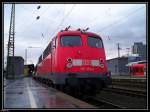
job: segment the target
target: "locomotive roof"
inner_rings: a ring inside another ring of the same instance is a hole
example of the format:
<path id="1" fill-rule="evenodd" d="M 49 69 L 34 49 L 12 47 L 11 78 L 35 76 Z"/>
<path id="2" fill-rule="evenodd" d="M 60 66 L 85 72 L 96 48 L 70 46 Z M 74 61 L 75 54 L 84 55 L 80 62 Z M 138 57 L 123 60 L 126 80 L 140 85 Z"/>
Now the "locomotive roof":
<path id="1" fill-rule="evenodd" d="M 60 31 L 59 33 L 62 35 L 81 35 L 82 33 L 85 34 L 93 36 L 96 36 L 101 38 L 100 35 L 96 34 L 97 33 L 88 32 L 74 31 L 69 30 L 67 31 Z"/>

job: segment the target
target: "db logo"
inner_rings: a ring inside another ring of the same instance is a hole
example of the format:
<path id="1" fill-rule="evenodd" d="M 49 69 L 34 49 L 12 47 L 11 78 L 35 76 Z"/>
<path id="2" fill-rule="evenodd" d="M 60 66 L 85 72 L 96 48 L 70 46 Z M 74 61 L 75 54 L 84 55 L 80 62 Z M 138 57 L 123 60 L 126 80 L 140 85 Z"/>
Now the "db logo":
<path id="1" fill-rule="evenodd" d="M 82 63 L 84 65 L 90 65 L 91 63 L 91 61 L 89 60 L 83 60 Z"/>

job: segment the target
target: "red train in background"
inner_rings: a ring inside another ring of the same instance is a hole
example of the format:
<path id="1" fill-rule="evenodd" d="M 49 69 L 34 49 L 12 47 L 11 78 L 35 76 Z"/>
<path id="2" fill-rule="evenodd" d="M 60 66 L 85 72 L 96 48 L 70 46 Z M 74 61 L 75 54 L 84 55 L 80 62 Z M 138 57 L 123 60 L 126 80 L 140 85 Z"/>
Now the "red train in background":
<path id="1" fill-rule="evenodd" d="M 94 92 L 103 88 L 103 87 L 107 87 L 111 82 L 111 77 L 108 71 L 106 60 L 104 45 L 103 46 L 102 38 L 98 35 L 94 33 L 85 31 L 88 29 L 84 30 L 79 29 L 77 30 L 69 30 L 68 26 L 65 30 L 61 30 L 52 40 L 46 48 L 43 53 L 39 58 L 38 64 L 36 66 L 36 74 L 33 78 L 39 78 L 46 81 L 51 81 L 51 84 L 55 86 L 54 87 L 58 88 L 62 88 L 64 89 L 69 88 L 69 89 L 73 88 L 73 90 L 78 90 L 81 92 Z"/>
<path id="2" fill-rule="evenodd" d="M 127 65 L 129 68 L 130 75 L 139 76 L 145 76 L 146 74 L 146 61 L 139 61 L 137 62 L 132 62 Z"/>

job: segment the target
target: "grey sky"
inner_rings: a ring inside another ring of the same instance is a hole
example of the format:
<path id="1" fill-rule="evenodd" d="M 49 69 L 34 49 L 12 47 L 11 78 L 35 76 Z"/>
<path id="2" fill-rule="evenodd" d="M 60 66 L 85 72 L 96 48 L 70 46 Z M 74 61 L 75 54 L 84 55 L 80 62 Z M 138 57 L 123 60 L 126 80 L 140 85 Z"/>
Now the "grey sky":
<path id="1" fill-rule="evenodd" d="M 25 49 L 29 46 L 38 47 L 42 48 L 28 48 L 27 53 L 28 51 L 28 63 L 32 63 L 36 64 L 38 58 L 47 45 L 51 39 L 57 32 L 66 27 L 70 25 L 75 29 L 79 28 L 83 28 L 90 27 L 89 31 L 97 33 L 102 37 L 106 51 L 106 55 L 107 59 L 117 57 L 117 44 L 119 41 L 121 49 L 121 55 L 125 55 L 127 53 L 125 49 L 128 47 L 129 48 L 136 42 L 141 42 L 146 43 L 146 4 L 20 4 L 16 4 L 16 18 L 15 23 L 16 21 L 15 28 L 15 55 L 25 57 Z M 9 30 L 10 18 L 11 4 L 4 4 L 4 57 L 6 62 L 7 51 L 8 35 Z M 35 20 L 37 16 L 41 16 L 39 20 Z M 42 7 L 38 10 L 37 7 L 39 5 Z M 43 38 L 42 33 L 44 36 Z"/>

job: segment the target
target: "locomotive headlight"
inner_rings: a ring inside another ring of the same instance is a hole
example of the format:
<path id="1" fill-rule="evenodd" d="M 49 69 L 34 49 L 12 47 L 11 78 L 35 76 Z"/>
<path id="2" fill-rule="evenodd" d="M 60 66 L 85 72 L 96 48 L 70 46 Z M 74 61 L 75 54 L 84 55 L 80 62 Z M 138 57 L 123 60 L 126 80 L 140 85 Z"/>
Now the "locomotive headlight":
<path id="1" fill-rule="evenodd" d="M 68 62 L 72 62 L 72 58 L 68 58 L 67 60 Z"/>
<path id="2" fill-rule="evenodd" d="M 72 69 L 72 63 L 69 63 L 65 66 L 70 69 L 71 67 Z"/>
<path id="3" fill-rule="evenodd" d="M 104 64 L 100 64 L 100 67 L 103 68 L 104 68 Z"/>
<path id="4" fill-rule="evenodd" d="M 100 58 L 99 62 L 100 60 L 100 64 L 103 63 L 103 59 Z"/>

